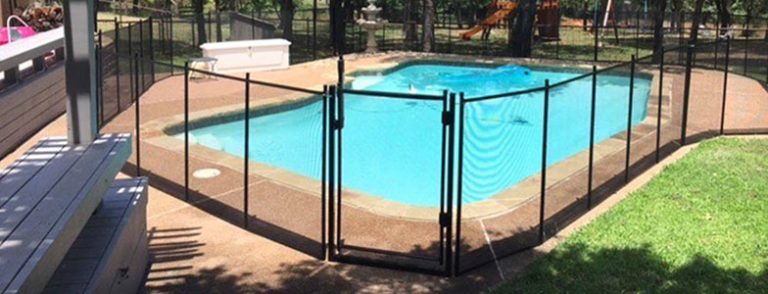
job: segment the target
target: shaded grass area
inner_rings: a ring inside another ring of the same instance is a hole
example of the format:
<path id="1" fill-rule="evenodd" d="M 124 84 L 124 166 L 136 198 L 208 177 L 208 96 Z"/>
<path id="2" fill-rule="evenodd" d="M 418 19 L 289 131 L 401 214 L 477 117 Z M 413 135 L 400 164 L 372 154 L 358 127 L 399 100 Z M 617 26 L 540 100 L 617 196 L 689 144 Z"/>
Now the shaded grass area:
<path id="1" fill-rule="evenodd" d="M 533 264 L 523 276 L 497 289 L 496 293 L 558 293 L 562 292 L 585 293 L 646 292 L 686 293 L 768 293 L 768 140 L 722 138 L 704 142 L 683 159 L 667 168 L 646 186 L 581 230 L 575 233 L 550 253 Z"/>

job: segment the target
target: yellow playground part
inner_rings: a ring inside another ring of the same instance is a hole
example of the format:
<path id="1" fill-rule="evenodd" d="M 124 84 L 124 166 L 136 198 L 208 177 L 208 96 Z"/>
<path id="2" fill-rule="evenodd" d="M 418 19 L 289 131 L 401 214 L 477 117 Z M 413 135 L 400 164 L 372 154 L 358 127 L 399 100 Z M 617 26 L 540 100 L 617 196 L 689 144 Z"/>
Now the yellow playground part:
<path id="1" fill-rule="evenodd" d="M 515 2 L 500 2 L 496 3 L 498 11 L 496 11 L 469 30 L 460 34 L 461 40 L 470 40 L 472 36 L 488 28 L 492 27 L 496 25 L 503 20 L 517 8 L 518 4 Z"/>

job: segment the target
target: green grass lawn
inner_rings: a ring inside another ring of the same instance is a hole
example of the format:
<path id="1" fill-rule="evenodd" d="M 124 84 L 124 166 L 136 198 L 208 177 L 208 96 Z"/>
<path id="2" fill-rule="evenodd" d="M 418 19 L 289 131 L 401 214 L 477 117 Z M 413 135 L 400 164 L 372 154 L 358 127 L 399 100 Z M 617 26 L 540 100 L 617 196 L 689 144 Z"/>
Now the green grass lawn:
<path id="1" fill-rule="evenodd" d="M 646 186 L 631 195 L 611 210 L 571 236 L 548 255 L 535 262 L 523 276 L 500 287 L 497 293 L 608 293 L 631 292 L 700 293 L 768 293 L 768 140 L 728 138 L 706 141 L 678 162 L 668 167 Z"/>

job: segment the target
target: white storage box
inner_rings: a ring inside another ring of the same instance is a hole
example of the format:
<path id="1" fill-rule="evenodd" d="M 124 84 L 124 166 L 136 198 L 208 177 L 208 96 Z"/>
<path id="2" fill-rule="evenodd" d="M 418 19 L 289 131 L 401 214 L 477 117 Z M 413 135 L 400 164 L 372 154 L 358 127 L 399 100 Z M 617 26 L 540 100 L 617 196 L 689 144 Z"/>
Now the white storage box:
<path id="1" fill-rule="evenodd" d="M 285 69 L 289 67 L 290 56 L 289 49 L 291 42 L 284 39 L 266 39 L 262 40 L 253 40 L 222 42 L 206 43 L 200 46 L 203 52 L 203 56 L 217 59 L 215 70 L 222 73 L 235 72 L 248 72 L 278 69 Z"/>

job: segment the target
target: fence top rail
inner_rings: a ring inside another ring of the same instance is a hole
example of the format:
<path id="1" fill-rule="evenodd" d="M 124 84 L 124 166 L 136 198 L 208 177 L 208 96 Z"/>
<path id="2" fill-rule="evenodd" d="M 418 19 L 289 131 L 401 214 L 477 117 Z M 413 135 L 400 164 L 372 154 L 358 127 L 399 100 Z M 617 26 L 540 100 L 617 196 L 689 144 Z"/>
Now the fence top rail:
<path id="1" fill-rule="evenodd" d="M 377 91 L 363 90 L 359 90 L 344 88 L 340 90 L 344 93 L 356 95 L 370 96 L 390 98 L 401 99 L 409 99 L 426 100 L 441 101 L 444 99 L 444 95 L 433 95 L 419 94 L 403 93 L 391 92 Z"/>

